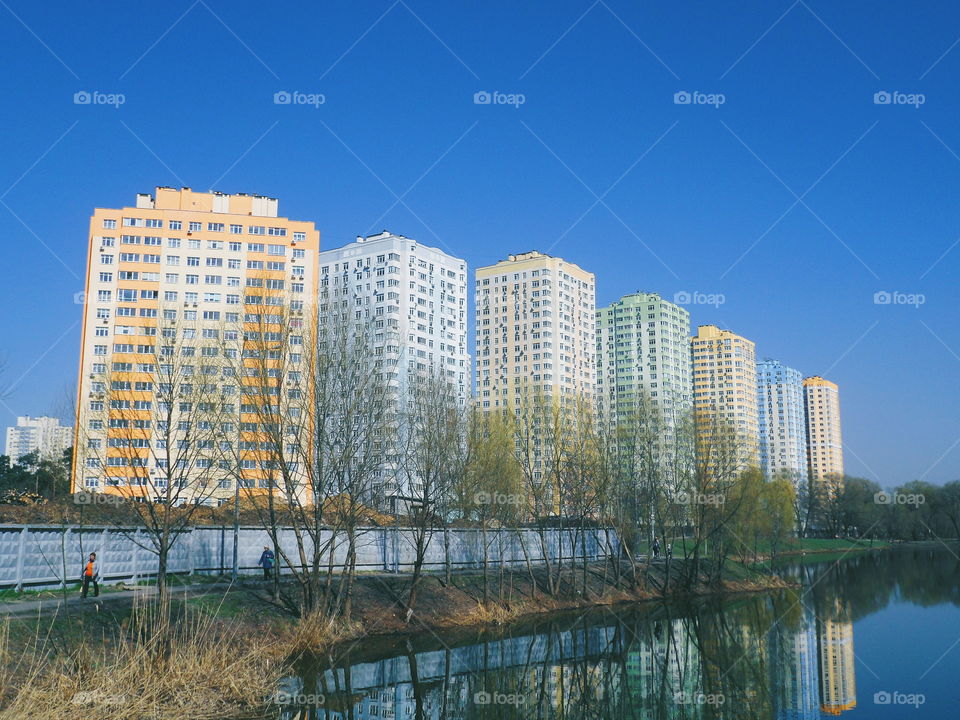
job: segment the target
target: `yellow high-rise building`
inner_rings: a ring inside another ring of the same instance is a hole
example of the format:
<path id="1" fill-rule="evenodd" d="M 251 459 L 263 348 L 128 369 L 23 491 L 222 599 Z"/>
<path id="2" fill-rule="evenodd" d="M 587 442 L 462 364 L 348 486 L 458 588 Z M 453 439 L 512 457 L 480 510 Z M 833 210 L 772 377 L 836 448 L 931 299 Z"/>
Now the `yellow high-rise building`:
<path id="1" fill-rule="evenodd" d="M 302 346 L 315 324 L 319 234 L 312 223 L 279 217 L 277 199 L 245 194 L 231 195 L 158 187 L 155 195 L 138 194 L 134 207 L 96 208 L 90 222 L 88 264 L 81 347 L 75 446 L 74 489 L 116 493 L 170 500 L 169 484 L 177 482 L 176 501 L 215 503 L 234 494 L 235 485 L 264 489 L 274 486 L 267 476 L 278 473 L 273 441 L 265 416 L 280 417 L 302 374 Z M 312 424 L 310 416 L 297 421 Z"/>
<path id="2" fill-rule="evenodd" d="M 595 276 L 568 261 L 534 251 L 510 256 L 506 260 L 476 270 L 476 386 L 479 406 L 484 409 L 504 408 L 513 411 L 521 407 L 521 388 L 534 388 L 548 396 L 559 398 L 576 395 L 593 403 L 595 397 L 596 355 L 595 326 Z"/>
<path id="3" fill-rule="evenodd" d="M 819 376 L 814 376 L 803 379 L 804 397 L 806 416 L 809 474 L 814 483 L 827 483 L 838 489 L 844 475 L 844 468 L 838 385 Z"/>
<path id="4" fill-rule="evenodd" d="M 723 451 L 719 447 L 733 441 L 737 470 L 759 465 L 759 437 L 755 346 L 753 342 L 730 331 L 720 329 L 713 325 L 698 326 L 698 333 L 691 338 L 693 404 L 698 436 L 698 446 L 702 460 L 714 466 L 715 458 L 705 459 L 705 452 L 715 456 Z"/>
<path id="5" fill-rule="evenodd" d="M 559 512 L 562 503 L 555 481 L 560 466 L 556 459 L 562 447 L 557 440 L 570 441 L 579 420 L 592 417 L 596 395 L 595 276 L 570 262 L 538 252 L 527 252 L 476 270 L 476 402 L 481 410 L 507 412 L 518 421 L 517 445 L 524 459 L 525 474 L 534 482 L 550 481 L 539 498 L 544 511 Z"/>

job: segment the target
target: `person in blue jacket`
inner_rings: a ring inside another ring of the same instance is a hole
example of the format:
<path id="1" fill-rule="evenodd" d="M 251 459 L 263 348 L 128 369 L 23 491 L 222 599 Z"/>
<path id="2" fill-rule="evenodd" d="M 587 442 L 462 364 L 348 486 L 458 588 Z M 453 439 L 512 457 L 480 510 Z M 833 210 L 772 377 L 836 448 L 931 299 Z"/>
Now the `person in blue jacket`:
<path id="1" fill-rule="evenodd" d="M 274 562 L 275 556 L 273 552 L 268 546 L 265 546 L 258 562 L 258 566 L 262 566 L 265 580 L 270 580 L 272 576 L 271 573 Z"/>

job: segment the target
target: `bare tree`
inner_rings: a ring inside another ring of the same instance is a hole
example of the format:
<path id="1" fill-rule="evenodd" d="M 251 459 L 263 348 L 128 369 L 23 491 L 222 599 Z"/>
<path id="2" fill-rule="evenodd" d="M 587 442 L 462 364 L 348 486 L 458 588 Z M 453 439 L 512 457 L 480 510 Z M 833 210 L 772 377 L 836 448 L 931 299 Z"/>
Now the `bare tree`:
<path id="1" fill-rule="evenodd" d="M 422 373 L 411 373 L 408 377 L 408 386 L 401 399 L 403 422 L 401 432 L 403 451 L 403 471 L 410 501 L 409 513 L 411 542 L 415 555 L 413 573 L 408 590 L 406 604 L 408 618 L 414 609 L 427 553 L 436 529 L 445 525 L 454 500 L 454 491 L 462 474 L 466 457 L 466 406 L 457 386 L 441 367 Z"/>
<path id="2" fill-rule="evenodd" d="M 213 501 L 222 471 L 217 464 L 219 439 L 232 431 L 236 418 L 237 387 L 225 373 L 225 353 L 236 348 L 230 331 L 216 318 L 204 322 L 177 317 L 177 309 L 162 309 L 157 325 L 138 327 L 118 325 L 111 367 L 89 379 L 89 397 L 81 399 L 78 434 L 84 447 L 76 448 L 78 484 L 90 491 L 101 488 L 126 500 L 129 514 L 137 520 L 146 542 L 139 533 L 132 537 L 158 557 L 157 589 L 162 609 L 167 607 L 169 559 L 174 548 L 192 522 L 197 508 Z"/>

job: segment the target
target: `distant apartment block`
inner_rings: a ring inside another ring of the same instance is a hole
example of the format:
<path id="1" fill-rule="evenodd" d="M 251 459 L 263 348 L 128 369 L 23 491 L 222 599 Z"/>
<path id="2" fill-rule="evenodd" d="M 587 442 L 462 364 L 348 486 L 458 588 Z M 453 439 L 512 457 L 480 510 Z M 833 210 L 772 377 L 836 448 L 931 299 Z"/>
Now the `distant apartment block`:
<path id="1" fill-rule="evenodd" d="M 812 481 L 817 482 L 827 481 L 836 485 L 841 482 L 844 474 L 844 467 L 839 396 L 838 385 L 819 376 L 814 376 L 803 379 L 804 396 L 806 411 L 806 428 L 809 470 L 809 475 Z"/>
<path id="2" fill-rule="evenodd" d="M 398 394 L 396 400 L 402 402 L 413 376 L 439 373 L 454 389 L 464 404 L 470 395 L 471 360 L 467 347 L 467 262 L 407 237 L 385 231 L 377 235 L 359 237 L 349 245 L 320 252 L 319 317 L 322 325 L 336 315 L 366 325 L 372 334 L 374 357 L 389 364 L 395 376 L 392 384 Z M 398 469 L 399 460 L 395 449 L 385 453 L 382 480 L 374 490 L 390 509 L 396 509 L 411 493 L 416 497 L 416 478 L 402 480 Z"/>
<path id="3" fill-rule="evenodd" d="M 191 448 L 191 459 L 178 458 L 183 495 L 212 504 L 234 496 L 235 484 L 267 491 L 276 472 L 275 444 L 261 416 L 265 407 L 279 408 L 288 391 L 280 377 L 302 361 L 303 334 L 315 323 L 318 235 L 313 223 L 278 217 L 278 200 L 258 195 L 207 193 L 158 186 L 154 195 L 138 194 L 134 206 L 96 209 L 90 221 L 88 264 L 81 347 L 74 484 L 90 489 L 151 497 L 163 493 L 174 448 Z"/>
<path id="4" fill-rule="evenodd" d="M 730 331 L 711 325 L 699 326 L 697 335 L 691 338 L 693 396 L 694 412 L 701 456 L 713 445 L 733 441 L 740 469 L 759 465 L 757 390 L 755 343 Z"/>
<path id="5" fill-rule="evenodd" d="M 665 300 L 655 293 L 636 292 L 625 296 L 608 306 L 596 311 L 597 361 L 597 389 L 599 417 L 610 429 L 629 422 L 640 412 L 656 418 L 656 426 L 666 433 L 691 407 L 691 374 L 689 344 L 690 326 L 689 311 Z"/>
<path id="6" fill-rule="evenodd" d="M 804 394 L 802 376 L 799 371 L 784 365 L 778 360 L 765 359 L 757 363 L 757 381 L 760 464 L 766 478 L 787 477 L 796 485 L 807 478 L 807 451 Z"/>
<path id="7" fill-rule="evenodd" d="M 59 459 L 64 451 L 72 445 L 73 428 L 69 426 L 61 426 L 58 418 L 44 416 L 38 417 L 21 416 L 17 418 L 17 425 L 7 427 L 5 453 L 12 462 L 25 455 L 36 453 L 43 459 Z"/>

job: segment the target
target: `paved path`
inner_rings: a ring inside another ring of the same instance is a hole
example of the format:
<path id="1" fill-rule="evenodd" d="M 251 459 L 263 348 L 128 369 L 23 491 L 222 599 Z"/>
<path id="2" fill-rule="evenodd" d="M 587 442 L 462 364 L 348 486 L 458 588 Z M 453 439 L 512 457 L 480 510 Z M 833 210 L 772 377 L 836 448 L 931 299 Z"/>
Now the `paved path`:
<path id="1" fill-rule="evenodd" d="M 97 597 L 93 597 L 92 592 L 86 599 L 80 598 L 78 590 L 70 590 L 66 601 L 68 609 L 88 609 L 94 607 L 104 607 L 128 603 L 137 598 L 154 597 L 158 589 L 154 586 L 139 586 L 128 589 L 103 592 Z M 64 603 L 64 597 L 55 597 L 28 599 L 0 603 L 0 617 L 20 618 L 52 614 L 61 610 Z M 198 583 L 190 585 L 181 585 L 171 588 L 171 596 L 201 596 L 208 593 L 221 594 L 231 589 L 248 589 L 261 585 L 249 583 L 240 584 L 222 583 Z"/>

